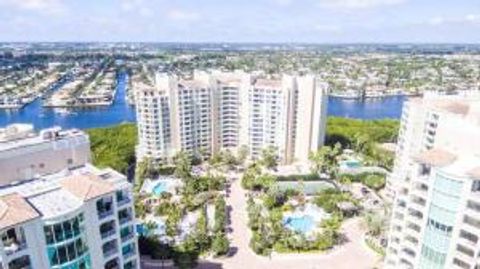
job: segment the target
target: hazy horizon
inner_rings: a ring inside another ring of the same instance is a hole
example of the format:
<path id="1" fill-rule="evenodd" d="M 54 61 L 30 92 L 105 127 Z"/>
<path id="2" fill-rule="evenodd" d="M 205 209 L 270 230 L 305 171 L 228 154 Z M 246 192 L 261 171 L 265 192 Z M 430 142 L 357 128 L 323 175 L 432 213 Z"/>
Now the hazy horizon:
<path id="1" fill-rule="evenodd" d="M 480 5 L 475 1 L 467 0 L 449 1 L 415 0 L 260 0 L 255 2 L 208 0 L 199 1 L 133 0 L 76 1 L 72 0 L 0 0 L 0 42 L 103 42 L 220 43 L 260 43 L 367 44 L 435 44 L 439 43 L 456 44 L 480 44 L 480 35 L 475 35 L 480 29 Z"/>

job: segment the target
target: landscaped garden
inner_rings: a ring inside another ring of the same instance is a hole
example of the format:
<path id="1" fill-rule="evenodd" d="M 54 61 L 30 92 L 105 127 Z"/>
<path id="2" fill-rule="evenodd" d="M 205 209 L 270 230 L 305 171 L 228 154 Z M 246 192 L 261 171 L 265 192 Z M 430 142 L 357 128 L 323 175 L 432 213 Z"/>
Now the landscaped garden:
<path id="1" fill-rule="evenodd" d="M 345 207 L 337 206 L 348 204 L 355 208 L 357 203 L 350 194 L 339 189 L 334 182 L 329 181 L 330 176 L 336 174 L 336 169 L 330 169 L 336 165 L 335 160 L 342 151 L 337 147 L 328 151 L 312 155 L 313 162 L 311 173 L 302 175 L 287 175 L 273 176 L 264 159 L 267 154 L 263 154 L 262 159 L 250 165 L 245 172 L 242 179 L 242 186 L 249 191 L 248 206 L 249 226 L 252 231 L 250 246 L 255 253 L 262 255 L 268 255 L 272 253 L 324 251 L 333 247 L 341 242 L 341 235 L 339 230 L 343 220 L 350 215 L 345 211 Z M 315 187 L 310 186 L 307 190 L 306 184 L 316 183 Z M 333 166 L 326 165 L 326 161 L 331 161 Z M 320 178 L 323 173 L 327 174 L 327 178 Z"/>
<path id="2" fill-rule="evenodd" d="M 175 167 L 172 175 L 162 177 L 156 180 L 145 179 L 153 175 L 159 175 L 157 168 L 147 160 L 137 166 L 137 190 L 136 208 L 137 216 L 145 221 L 137 227 L 140 237 L 140 249 L 142 254 L 149 255 L 154 258 L 173 259 L 179 268 L 193 268 L 199 256 L 218 256 L 225 255 L 229 249 L 229 241 L 226 234 L 227 214 L 225 199 L 226 178 L 217 173 L 192 168 L 192 159 L 186 154 L 181 153 L 176 156 L 174 163 Z M 203 171 L 198 173 L 192 173 L 193 169 Z"/>

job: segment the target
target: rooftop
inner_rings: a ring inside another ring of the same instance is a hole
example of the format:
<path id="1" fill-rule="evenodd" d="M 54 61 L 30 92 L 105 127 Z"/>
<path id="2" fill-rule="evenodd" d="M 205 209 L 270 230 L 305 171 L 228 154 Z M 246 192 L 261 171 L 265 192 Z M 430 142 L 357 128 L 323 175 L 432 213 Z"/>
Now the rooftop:
<path id="1" fill-rule="evenodd" d="M 474 179 L 479 180 L 480 180 L 480 166 L 478 166 L 468 171 L 467 174 Z"/>
<path id="2" fill-rule="evenodd" d="M 19 194 L 12 193 L 4 196 L 0 196 L 0 229 L 2 229 L 21 223 L 34 219 L 40 216 L 38 212 Z"/>
<path id="3" fill-rule="evenodd" d="M 78 198 L 83 201 L 87 201 L 97 197 L 99 197 L 115 191 L 114 186 L 109 182 L 102 180 L 98 175 L 90 174 L 80 174 L 71 176 L 61 181 L 60 184 L 63 188 Z"/>
<path id="4" fill-rule="evenodd" d="M 131 185 L 124 176 L 117 172 L 111 169 L 105 169 L 101 170 L 91 165 L 87 165 L 70 170 L 66 170 L 39 178 L 15 184 L 0 187 L 0 229 L 13 225 L 27 221 L 33 218 L 41 216 L 44 219 L 54 218 L 76 210 L 85 202 L 112 192 L 118 189 L 125 188 Z"/>
<path id="5" fill-rule="evenodd" d="M 279 88 L 283 85 L 282 84 L 280 80 L 266 79 L 257 79 L 254 84 L 256 88 Z"/>
<path id="6" fill-rule="evenodd" d="M 6 151 L 16 149 L 22 147 L 54 141 L 76 137 L 82 137 L 82 139 L 88 139 L 86 134 L 84 132 L 77 129 L 63 130 L 59 127 L 55 127 L 43 130 L 38 133 L 33 132 L 33 126 L 29 125 L 21 124 L 12 124 L 3 129 L 0 129 L 0 151 Z"/>
<path id="7" fill-rule="evenodd" d="M 448 165 L 453 163 L 457 158 L 458 157 L 454 154 L 442 149 L 435 148 L 430 150 L 421 153 L 414 157 L 415 161 L 429 165 L 434 166 L 440 166 L 440 167 Z"/>
<path id="8" fill-rule="evenodd" d="M 459 115 L 464 116 L 468 114 L 470 109 L 470 105 L 469 102 L 465 101 L 455 100 L 441 100 L 433 102 L 435 103 L 432 104 L 437 108 L 446 112 Z"/>
<path id="9" fill-rule="evenodd" d="M 191 80 L 181 80 L 179 81 L 179 85 L 183 85 L 184 87 L 193 88 L 209 88 L 209 85 L 203 81 L 195 79 Z"/>

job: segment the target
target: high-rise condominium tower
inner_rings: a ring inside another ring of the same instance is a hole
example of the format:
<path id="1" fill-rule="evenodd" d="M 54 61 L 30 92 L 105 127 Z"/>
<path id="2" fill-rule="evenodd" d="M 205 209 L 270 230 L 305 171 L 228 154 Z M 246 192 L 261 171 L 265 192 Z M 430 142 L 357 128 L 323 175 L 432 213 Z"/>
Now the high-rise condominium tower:
<path id="1" fill-rule="evenodd" d="M 90 154 L 88 135 L 78 130 L 63 131 L 57 128 L 44 130 L 37 134 L 27 126 L 17 126 L 22 128 L 15 130 L 7 130 L 0 142 L 0 163 L 1 173 L 7 177 L 0 185 L 0 268 L 12 269 L 17 268 L 77 268 L 81 269 L 104 268 L 114 268 L 137 269 L 140 265 L 135 226 L 132 186 L 123 175 L 111 169 L 99 169 L 88 163 Z"/>
<path id="2" fill-rule="evenodd" d="M 156 77 L 154 86 L 144 82 L 134 84 L 139 136 L 138 158 L 149 157 L 158 160 L 169 160 L 180 151 L 207 156 L 220 150 L 227 149 L 235 153 L 242 147 L 248 149 L 250 158 L 259 158 L 263 149 L 274 148 L 282 163 L 292 163 L 296 161 L 306 161 L 310 152 L 318 149 L 323 143 L 325 134 L 326 116 L 327 86 L 311 75 L 295 76 L 284 75 L 276 79 L 262 78 L 242 72 L 213 72 L 195 72 L 193 78 L 189 80 L 180 79 L 173 75 L 158 73 Z"/>
<path id="3" fill-rule="evenodd" d="M 460 96 L 437 96 L 428 94 L 422 99 L 414 99 L 406 103 L 403 112 L 394 171 L 389 179 L 388 187 L 394 194 L 394 198 L 385 263 L 386 268 L 479 268 L 478 255 L 480 248 L 480 95 Z"/>

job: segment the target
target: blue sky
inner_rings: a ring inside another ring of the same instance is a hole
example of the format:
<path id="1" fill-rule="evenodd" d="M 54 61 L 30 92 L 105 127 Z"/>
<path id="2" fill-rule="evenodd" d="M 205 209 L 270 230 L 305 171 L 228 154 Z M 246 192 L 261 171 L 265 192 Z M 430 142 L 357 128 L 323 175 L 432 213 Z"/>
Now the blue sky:
<path id="1" fill-rule="evenodd" d="M 71 0 L 0 0 L 0 41 L 144 41 L 167 42 L 175 41 L 186 42 L 303 42 L 326 43 L 384 42 L 459 43 L 480 43 L 480 0 L 242 0 Z"/>

